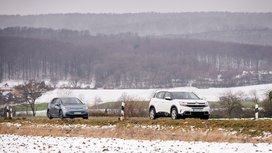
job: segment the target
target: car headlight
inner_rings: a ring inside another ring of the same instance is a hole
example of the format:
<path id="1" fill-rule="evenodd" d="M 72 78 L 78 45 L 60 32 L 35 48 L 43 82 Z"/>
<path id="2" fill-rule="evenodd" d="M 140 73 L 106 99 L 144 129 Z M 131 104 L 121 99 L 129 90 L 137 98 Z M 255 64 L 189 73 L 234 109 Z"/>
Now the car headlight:
<path id="1" fill-rule="evenodd" d="M 179 102 L 180 106 L 186 106 L 188 104 L 185 102 Z"/>
<path id="2" fill-rule="evenodd" d="M 62 109 L 66 111 L 70 109 L 69 107 L 62 107 Z"/>

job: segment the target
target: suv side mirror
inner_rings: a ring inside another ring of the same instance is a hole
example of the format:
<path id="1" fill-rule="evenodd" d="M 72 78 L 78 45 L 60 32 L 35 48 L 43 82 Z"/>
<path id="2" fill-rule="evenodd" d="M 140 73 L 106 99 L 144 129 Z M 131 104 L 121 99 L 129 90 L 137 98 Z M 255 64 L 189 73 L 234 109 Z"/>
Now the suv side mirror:
<path id="1" fill-rule="evenodd" d="M 173 99 L 169 96 L 165 97 L 165 100 L 171 100 Z"/>

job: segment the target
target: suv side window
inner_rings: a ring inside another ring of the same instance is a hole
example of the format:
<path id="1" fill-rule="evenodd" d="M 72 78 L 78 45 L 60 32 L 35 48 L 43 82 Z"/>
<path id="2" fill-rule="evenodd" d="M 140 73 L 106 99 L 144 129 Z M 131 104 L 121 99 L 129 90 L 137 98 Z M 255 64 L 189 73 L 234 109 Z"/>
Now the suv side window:
<path id="1" fill-rule="evenodd" d="M 165 97 L 163 98 L 168 97 L 172 98 L 172 96 L 170 92 L 166 92 L 164 96 Z"/>
<path id="2" fill-rule="evenodd" d="M 156 98 L 161 99 L 163 99 L 165 94 L 165 92 L 161 91 L 162 92 L 158 92 L 156 95 Z"/>

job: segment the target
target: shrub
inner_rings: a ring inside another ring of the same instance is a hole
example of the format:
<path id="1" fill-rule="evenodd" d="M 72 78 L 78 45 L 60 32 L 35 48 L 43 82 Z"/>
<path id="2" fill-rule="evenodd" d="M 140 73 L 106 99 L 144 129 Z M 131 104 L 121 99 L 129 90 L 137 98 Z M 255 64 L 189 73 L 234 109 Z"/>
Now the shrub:
<path id="1" fill-rule="evenodd" d="M 148 116 L 148 105 L 149 103 L 140 99 L 139 98 L 130 96 L 125 93 L 124 92 L 120 98 L 119 97 L 120 105 L 123 101 L 125 104 L 125 117 L 144 117 Z M 120 107 L 121 109 L 121 106 Z"/>
<path id="2" fill-rule="evenodd" d="M 223 110 L 226 112 L 228 117 L 230 118 L 235 116 L 236 117 L 242 117 L 243 111 L 241 101 L 242 103 L 242 93 L 235 93 L 235 94 L 231 92 L 226 92 L 222 97 L 221 95 L 220 100 L 219 102 L 222 109 Z"/>

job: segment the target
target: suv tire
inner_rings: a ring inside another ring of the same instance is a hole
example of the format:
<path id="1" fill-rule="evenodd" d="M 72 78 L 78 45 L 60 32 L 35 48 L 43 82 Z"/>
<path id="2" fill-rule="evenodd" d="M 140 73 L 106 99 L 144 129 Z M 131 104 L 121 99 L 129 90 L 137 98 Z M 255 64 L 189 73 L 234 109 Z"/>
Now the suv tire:
<path id="1" fill-rule="evenodd" d="M 173 107 L 171 110 L 171 117 L 173 120 L 178 119 L 178 112 L 176 107 Z"/>
<path id="2" fill-rule="evenodd" d="M 208 120 L 209 119 L 209 115 L 205 115 L 205 116 L 200 117 L 200 119 L 204 120 Z"/>
<path id="3" fill-rule="evenodd" d="M 150 119 L 154 120 L 155 118 L 156 120 L 156 111 L 154 107 L 151 107 L 149 111 L 149 115 Z"/>

